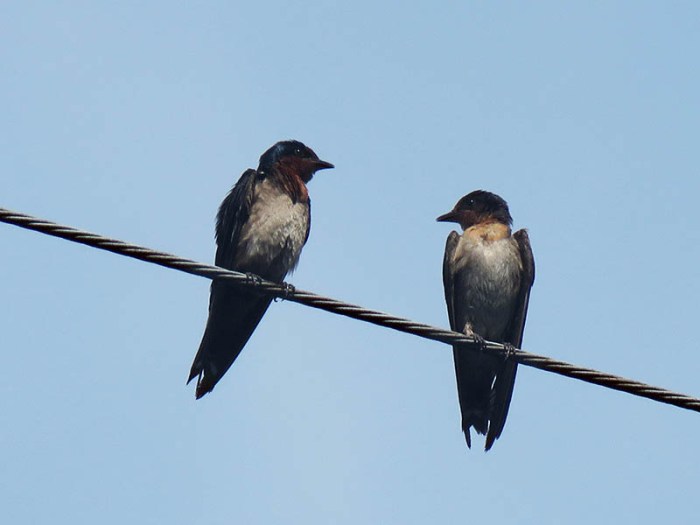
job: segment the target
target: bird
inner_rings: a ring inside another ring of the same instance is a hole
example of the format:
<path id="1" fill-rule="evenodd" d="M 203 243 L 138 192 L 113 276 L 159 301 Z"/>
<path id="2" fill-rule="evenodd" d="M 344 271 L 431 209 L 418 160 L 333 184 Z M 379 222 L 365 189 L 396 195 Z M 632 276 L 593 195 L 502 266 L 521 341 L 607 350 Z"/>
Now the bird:
<path id="1" fill-rule="evenodd" d="M 280 283 L 296 266 L 310 231 L 310 201 L 307 185 L 317 171 L 334 168 L 333 164 L 319 159 L 313 150 L 296 140 L 286 140 L 275 143 L 260 156 L 258 169 L 246 169 L 220 205 L 216 220 L 216 249 L 215 265 Z M 211 285 L 208 318 L 203 336 L 191 368 L 187 383 L 197 378 L 195 395 L 198 399 L 210 392 L 231 366 L 246 344 L 272 301 L 271 296 L 263 296 L 245 288 L 234 287 L 215 279 Z"/>
<path id="2" fill-rule="evenodd" d="M 471 427 L 480 435 L 486 435 L 485 450 L 489 450 L 503 431 L 513 391 L 518 363 L 483 352 L 484 340 L 502 343 L 510 350 L 521 346 L 531 288 L 535 277 L 535 264 L 527 231 L 523 229 L 511 233 L 512 219 L 507 202 L 498 195 L 482 190 L 476 190 L 462 197 L 451 211 L 438 217 L 437 222 L 457 222 L 463 231 L 461 235 L 452 230 L 447 239 L 443 263 L 443 281 L 448 314 L 451 329 L 473 337 L 482 348 L 481 352 L 462 349 L 457 345 L 453 346 L 453 353 L 462 424 L 467 446 L 471 448 Z"/>

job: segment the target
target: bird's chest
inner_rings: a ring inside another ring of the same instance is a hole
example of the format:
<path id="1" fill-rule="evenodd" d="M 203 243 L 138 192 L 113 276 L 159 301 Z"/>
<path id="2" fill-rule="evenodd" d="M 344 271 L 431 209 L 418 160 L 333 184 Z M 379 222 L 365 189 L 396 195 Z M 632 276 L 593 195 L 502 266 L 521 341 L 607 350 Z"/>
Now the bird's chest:
<path id="1" fill-rule="evenodd" d="M 460 323 L 470 322 L 477 333 L 487 338 L 500 338 L 508 325 L 513 314 L 519 290 L 522 267 L 516 242 L 510 237 L 493 241 L 474 239 L 465 235 L 461 238 L 455 254 L 455 292 L 459 298 L 455 305 Z"/>
<path id="2" fill-rule="evenodd" d="M 240 258 L 238 267 L 260 274 L 269 279 L 280 280 L 297 265 L 307 234 L 310 216 L 308 202 L 293 202 L 289 195 L 267 181 L 263 181 L 258 187 L 250 212 L 249 218 L 241 233 L 242 248 L 239 252 Z"/>

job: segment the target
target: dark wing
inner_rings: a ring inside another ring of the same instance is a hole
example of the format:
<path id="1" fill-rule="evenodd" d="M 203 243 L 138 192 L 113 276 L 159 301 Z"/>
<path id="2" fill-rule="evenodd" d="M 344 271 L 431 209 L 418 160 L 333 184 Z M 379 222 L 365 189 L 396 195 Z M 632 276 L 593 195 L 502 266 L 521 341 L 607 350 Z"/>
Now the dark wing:
<path id="1" fill-rule="evenodd" d="M 534 282 L 535 274 L 535 265 L 527 231 L 522 229 L 512 235 L 518 245 L 522 266 L 522 270 L 519 293 L 513 317 L 504 341 L 510 343 L 517 348 L 521 347 L 531 288 Z M 501 434 L 506 420 L 511 399 L 517 370 L 517 363 L 510 360 L 504 364 L 503 368 L 497 375 L 493 390 L 493 394 L 489 430 L 484 449 L 489 450 L 495 441 Z"/>
<path id="2" fill-rule="evenodd" d="M 454 275 L 452 265 L 455 250 L 459 241 L 459 234 L 453 230 L 447 238 L 443 263 L 443 280 L 446 304 L 447 304 L 448 317 L 451 329 L 455 331 L 454 302 Z"/>
<path id="3" fill-rule="evenodd" d="M 471 447 L 470 429 L 473 425 L 481 434 L 486 433 L 488 397 L 490 390 L 489 371 L 484 371 L 483 358 L 459 347 L 454 345 L 453 352 L 459 404 L 462 417 L 462 427 L 467 445 Z M 461 276 L 455 274 L 454 265 L 454 254 L 461 236 L 453 230 L 447 239 L 443 264 L 443 282 L 450 326 L 452 330 L 461 332 L 463 328 L 458 326 L 457 315 L 457 310 L 464 305 L 455 304 L 456 299 L 455 295 L 456 283 Z"/>
<path id="4" fill-rule="evenodd" d="M 188 382 L 198 376 L 198 382 L 196 392 L 197 399 L 211 390 L 231 366 L 254 331 L 270 303 L 271 299 L 246 290 L 236 288 L 216 280 L 212 282 L 209 309 L 209 315 L 204 335 L 190 371 Z M 216 265 L 224 268 L 237 270 L 234 265 L 239 247 L 241 230 L 249 218 L 257 172 L 252 169 L 245 171 L 221 204 L 217 217 L 216 226 L 217 251 L 215 261 Z"/>
<path id="5" fill-rule="evenodd" d="M 308 215 L 307 226 L 306 232 L 303 245 L 304 244 L 305 245 L 308 240 L 310 234 L 311 220 L 311 200 L 312 199 L 308 198 L 307 215 Z"/>
<path id="6" fill-rule="evenodd" d="M 254 193 L 254 186 L 257 175 L 257 171 L 253 169 L 248 169 L 241 176 L 237 182 L 224 199 L 218 211 L 216 223 L 216 234 L 217 250 L 215 260 L 215 265 L 228 269 L 234 269 L 233 264 L 239 244 L 241 229 L 248 219 Z"/>
<path id="7" fill-rule="evenodd" d="M 211 391 L 231 366 L 240 353 L 270 305 L 272 298 L 259 295 L 252 291 L 234 288 L 223 283 L 214 282 L 212 286 L 208 319 L 204 334 L 190 371 L 188 383 L 197 376 L 196 398 L 199 398 Z"/>
<path id="8" fill-rule="evenodd" d="M 517 348 L 521 347 L 528 307 L 531 288 L 534 282 L 535 276 L 535 266 L 534 259 L 528 235 L 526 230 L 522 229 L 513 234 L 513 238 L 517 241 L 523 268 L 519 295 L 515 313 L 510 329 L 508 341 Z"/>

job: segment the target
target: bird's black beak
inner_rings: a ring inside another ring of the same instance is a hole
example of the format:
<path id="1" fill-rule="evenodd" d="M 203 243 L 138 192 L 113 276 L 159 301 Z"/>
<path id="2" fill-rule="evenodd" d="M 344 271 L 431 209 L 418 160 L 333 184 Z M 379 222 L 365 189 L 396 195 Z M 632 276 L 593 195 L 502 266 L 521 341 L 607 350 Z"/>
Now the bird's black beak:
<path id="1" fill-rule="evenodd" d="M 459 222 L 459 218 L 458 213 L 453 210 L 440 216 L 436 219 L 436 221 L 441 222 Z"/>
<path id="2" fill-rule="evenodd" d="M 315 171 L 317 171 L 325 169 L 333 169 L 335 166 L 331 163 L 318 159 L 317 159 L 313 161 L 313 166 Z"/>

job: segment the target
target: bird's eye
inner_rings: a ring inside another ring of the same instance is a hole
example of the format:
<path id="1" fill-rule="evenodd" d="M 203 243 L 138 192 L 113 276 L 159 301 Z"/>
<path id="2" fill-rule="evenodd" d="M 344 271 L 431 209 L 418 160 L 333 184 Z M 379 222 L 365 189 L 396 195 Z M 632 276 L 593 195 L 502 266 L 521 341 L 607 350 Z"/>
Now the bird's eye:
<path id="1" fill-rule="evenodd" d="M 302 152 L 301 148 L 297 148 L 294 150 L 294 154 L 297 156 L 302 156 Z"/>

